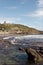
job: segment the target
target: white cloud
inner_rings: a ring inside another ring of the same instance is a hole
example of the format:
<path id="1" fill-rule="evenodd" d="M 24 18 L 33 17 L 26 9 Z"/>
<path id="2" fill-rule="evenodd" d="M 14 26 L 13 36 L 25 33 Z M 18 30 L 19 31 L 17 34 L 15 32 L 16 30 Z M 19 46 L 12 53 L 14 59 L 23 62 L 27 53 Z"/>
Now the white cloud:
<path id="1" fill-rule="evenodd" d="M 29 13 L 25 15 L 22 16 L 26 16 L 37 17 L 42 17 L 43 15 L 43 10 L 39 10 L 41 9 L 34 11 L 33 13 Z"/>
<path id="2" fill-rule="evenodd" d="M 16 9 L 18 7 L 13 6 L 11 7 L 5 7 L 3 8 L 10 9 Z"/>
<path id="3" fill-rule="evenodd" d="M 36 17 L 43 17 L 43 0 L 37 0 L 37 10 L 30 14 L 29 15 L 29 16 Z"/>
<path id="4" fill-rule="evenodd" d="M 12 17 L 13 18 L 0 18 L 0 23 L 3 23 L 5 21 L 8 23 L 14 23 L 21 20 L 20 18 L 16 18 Z"/>
<path id="5" fill-rule="evenodd" d="M 33 27 L 34 28 L 38 29 L 39 30 L 43 30 L 43 23 L 40 21 L 35 21 Z"/>
<path id="6" fill-rule="evenodd" d="M 43 17 L 43 0 L 37 0 L 37 10 L 30 14 L 28 14 L 28 16 L 37 17 Z"/>
<path id="7" fill-rule="evenodd" d="M 21 0 L 21 4 L 23 5 L 29 0 Z"/>
<path id="8" fill-rule="evenodd" d="M 42 17 L 43 15 L 43 10 L 36 10 L 34 13 L 30 14 L 30 16 L 35 17 Z"/>
<path id="9" fill-rule="evenodd" d="M 37 6 L 36 4 L 37 8 L 38 9 L 32 12 L 27 13 L 29 14 L 22 15 L 25 16 L 36 17 L 43 17 L 43 0 L 37 0 L 36 2 Z"/>
<path id="10" fill-rule="evenodd" d="M 37 3 L 38 7 L 43 7 L 43 0 L 38 0 Z"/>

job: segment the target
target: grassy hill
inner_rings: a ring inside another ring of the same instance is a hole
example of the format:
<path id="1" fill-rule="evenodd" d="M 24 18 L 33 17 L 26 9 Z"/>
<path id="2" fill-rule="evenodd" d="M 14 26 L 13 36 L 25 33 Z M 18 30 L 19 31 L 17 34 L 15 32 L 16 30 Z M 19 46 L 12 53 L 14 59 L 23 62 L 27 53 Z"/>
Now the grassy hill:
<path id="1" fill-rule="evenodd" d="M 0 24 L 0 31 L 6 31 L 10 33 L 11 34 L 43 34 L 43 31 L 40 31 L 33 28 L 31 28 L 27 26 L 19 24 Z"/>

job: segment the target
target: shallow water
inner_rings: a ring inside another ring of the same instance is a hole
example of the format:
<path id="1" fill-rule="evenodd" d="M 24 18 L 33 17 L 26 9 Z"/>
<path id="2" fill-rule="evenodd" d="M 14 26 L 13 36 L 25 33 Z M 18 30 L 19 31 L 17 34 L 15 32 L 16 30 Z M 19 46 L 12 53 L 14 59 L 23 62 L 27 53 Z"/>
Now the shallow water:
<path id="1" fill-rule="evenodd" d="M 12 65 L 43 65 L 43 62 L 39 63 L 33 63 L 33 62 L 28 60 L 28 57 L 25 51 L 21 51 L 20 52 L 19 47 L 26 48 L 31 46 L 32 44 L 33 46 L 36 41 L 39 45 L 39 42 L 40 42 L 41 46 L 43 46 L 43 38 L 38 39 L 40 38 L 37 39 L 37 38 L 28 39 L 30 38 L 24 38 L 19 40 L 18 44 L 13 44 L 15 45 L 10 44 L 10 46 L 8 43 L 4 43 L 4 44 L 0 46 L 0 65 L 5 65 L 3 64 Z M 7 45 L 10 47 L 6 48 L 6 46 Z M 34 43 L 33 44 L 33 42 L 34 42 Z M 37 45 L 37 44 L 36 43 L 36 45 Z M 40 40 L 40 41 L 39 41 L 39 40 Z"/>

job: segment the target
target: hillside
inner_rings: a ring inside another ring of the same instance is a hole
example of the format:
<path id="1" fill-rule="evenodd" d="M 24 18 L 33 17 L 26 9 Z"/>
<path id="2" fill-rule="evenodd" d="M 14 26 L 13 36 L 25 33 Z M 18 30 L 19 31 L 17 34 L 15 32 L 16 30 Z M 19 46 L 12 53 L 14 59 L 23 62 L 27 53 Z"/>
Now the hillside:
<path id="1" fill-rule="evenodd" d="M 43 31 L 39 31 L 33 28 L 28 27 L 24 25 L 18 24 L 0 24 L 0 31 L 6 31 L 10 33 L 11 34 L 43 34 Z"/>

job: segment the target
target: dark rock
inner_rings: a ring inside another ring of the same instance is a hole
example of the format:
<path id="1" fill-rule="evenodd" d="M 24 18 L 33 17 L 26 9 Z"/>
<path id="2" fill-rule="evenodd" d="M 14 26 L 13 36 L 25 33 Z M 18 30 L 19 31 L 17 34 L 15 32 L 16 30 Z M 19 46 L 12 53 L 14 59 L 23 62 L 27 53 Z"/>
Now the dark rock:
<path id="1" fill-rule="evenodd" d="M 43 47 L 38 48 L 41 50 L 39 51 L 42 55 L 43 53 Z"/>
<path id="2" fill-rule="evenodd" d="M 24 48 L 20 47 L 19 48 L 20 51 L 24 51 Z"/>
<path id="3" fill-rule="evenodd" d="M 4 65 L 8 65 L 5 63 L 1 64 Z"/>

